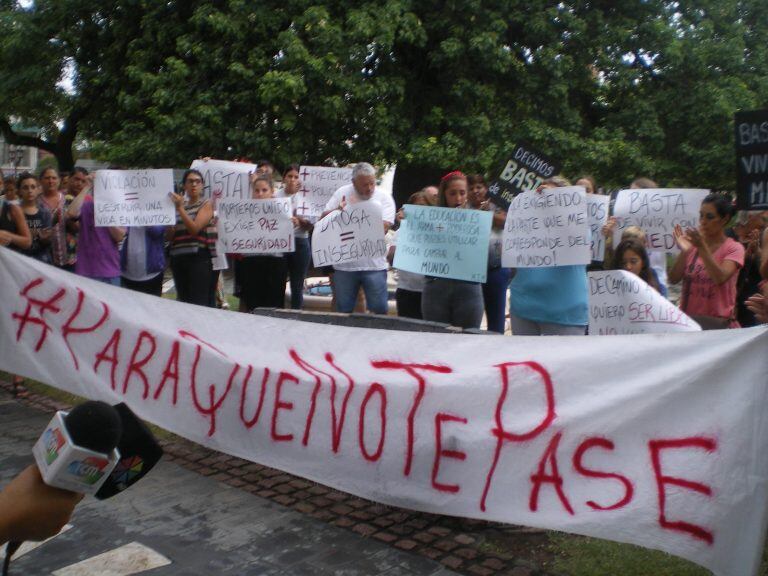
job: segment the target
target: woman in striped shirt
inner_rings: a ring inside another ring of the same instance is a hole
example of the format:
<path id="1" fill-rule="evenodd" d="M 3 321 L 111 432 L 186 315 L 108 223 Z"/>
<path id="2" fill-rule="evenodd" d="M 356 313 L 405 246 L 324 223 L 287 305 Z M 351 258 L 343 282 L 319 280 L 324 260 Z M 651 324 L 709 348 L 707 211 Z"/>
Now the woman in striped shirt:
<path id="1" fill-rule="evenodd" d="M 182 180 L 185 195 L 170 193 L 177 210 L 177 220 L 174 227 L 169 228 L 170 245 L 170 264 L 179 301 L 211 307 L 213 301 L 212 294 L 215 289 L 212 259 L 215 255 L 216 233 L 211 225 L 213 218 L 213 209 L 211 201 L 202 197 L 204 183 L 202 173 L 196 170 L 190 169 L 185 172 Z"/>

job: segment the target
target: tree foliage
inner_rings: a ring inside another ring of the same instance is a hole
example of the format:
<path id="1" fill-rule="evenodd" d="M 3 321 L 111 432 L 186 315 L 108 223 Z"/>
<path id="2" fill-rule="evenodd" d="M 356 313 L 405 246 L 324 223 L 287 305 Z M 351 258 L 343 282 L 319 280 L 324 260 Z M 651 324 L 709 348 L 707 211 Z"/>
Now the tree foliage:
<path id="1" fill-rule="evenodd" d="M 683 3 L 666 0 L 386 0 L 358 2 L 339 0 L 266 0 L 257 4 L 243 0 L 118 0 L 109 4 L 92 0 L 41 0 L 26 8 L 0 1 L 0 61 L 7 73 L 0 76 L 0 126 L 7 135 L 13 118 L 43 127 L 45 140 L 59 153 L 80 133 L 105 157 L 126 165 L 184 165 L 197 155 L 269 157 L 278 163 L 369 160 L 407 167 L 454 167 L 487 172 L 503 159 L 514 141 L 525 140 L 563 163 L 567 174 L 592 173 L 609 186 L 621 186 L 639 174 L 654 177 L 663 184 L 732 188 L 734 181 L 732 118 L 734 111 L 768 106 L 768 9 L 762 0 L 693 0 Z M 68 69 L 73 71 L 74 89 L 66 92 L 58 83 Z"/>

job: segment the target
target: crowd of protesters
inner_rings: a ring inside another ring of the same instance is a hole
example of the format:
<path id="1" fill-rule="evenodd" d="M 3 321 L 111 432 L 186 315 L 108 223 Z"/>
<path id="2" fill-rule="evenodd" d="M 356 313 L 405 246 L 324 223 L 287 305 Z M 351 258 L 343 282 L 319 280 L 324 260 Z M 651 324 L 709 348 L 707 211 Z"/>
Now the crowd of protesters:
<path id="1" fill-rule="evenodd" d="M 68 176 L 66 184 L 54 168 L 2 179 L 5 194 L 0 202 L 0 243 L 38 260 L 105 283 L 161 296 L 165 269 L 170 266 L 178 300 L 203 306 L 222 306 L 221 278 L 213 263 L 217 256 L 216 216 L 213 201 L 204 196 L 204 173 L 191 169 L 184 172 L 180 193 L 170 193 L 177 217 L 174 227 L 95 227 L 91 174 L 78 166 Z M 408 198 L 407 204 L 493 212 L 486 281 L 482 283 L 435 277 L 395 270 L 397 315 L 436 321 L 464 328 L 480 328 L 484 317 L 487 329 L 504 334 L 508 323 L 514 335 L 586 335 L 588 322 L 587 266 L 508 269 L 501 265 L 501 235 L 507 214 L 492 202 L 484 176 L 453 171 Z M 768 212 L 735 212 L 730 196 L 710 193 L 700 205 L 698 229 L 675 227 L 674 236 L 679 252 L 669 268 L 665 252 L 648 251 L 644 230 L 633 225 L 625 229 L 617 246 L 610 246 L 616 222 L 612 217 L 603 229 L 609 247 L 604 263 L 594 263 L 588 268 L 622 269 L 635 274 L 665 297 L 670 284 L 682 284 L 678 306 L 705 329 L 750 326 L 767 321 L 768 307 Z M 240 299 L 241 312 L 258 307 L 284 307 L 286 299 L 286 283 L 290 283 L 290 308 L 302 309 L 305 278 L 310 267 L 312 221 L 296 216 L 297 194 L 301 185 L 298 165 L 288 166 L 282 173 L 281 187 L 274 185 L 272 163 L 261 160 L 251 179 L 252 198 L 290 197 L 294 210 L 295 250 L 282 255 L 228 255 L 235 277 L 235 293 Z M 335 307 L 338 312 L 352 312 L 359 304 L 361 291 L 369 313 L 389 313 L 388 274 L 396 248 L 397 229 L 405 215 L 402 207 L 398 212 L 391 194 L 378 187 L 375 168 L 366 162 L 353 167 L 351 183 L 338 189 L 328 202 L 323 216 L 364 200 L 379 204 L 390 249 L 389 258 L 374 257 L 324 270 L 332 279 Z M 574 180 L 589 193 L 599 193 L 595 179 L 582 175 Z M 568 180 L 558 175 L 543 182 L 538 190 L 571 185 Z M 656 182 L 640 177 L 629 185 L 634 188 L 658 188 Z"/>

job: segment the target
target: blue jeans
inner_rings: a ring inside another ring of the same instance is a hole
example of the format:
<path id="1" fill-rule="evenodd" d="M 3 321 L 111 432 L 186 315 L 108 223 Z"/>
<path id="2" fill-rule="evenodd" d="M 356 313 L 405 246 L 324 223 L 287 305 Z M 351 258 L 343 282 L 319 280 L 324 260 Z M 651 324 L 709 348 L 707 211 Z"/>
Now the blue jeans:
<path id="1" fill-rule="evenodd" d="M 348 313 L 353 311 L 356 303 L 359 290 L 361 286 L 364 290 L 368 311 L 378 314 L 388 314 L 387 270 L 360 271 L 344 271 L 336 270 L 333 279 L 337 311 Z"/>
<path id="2" fill-rule="evenodd" d="M 90 277 L 94 280 L 107 284 L 120 287 L 121 283 L 121 277 L 119 276 L 117 277 Z"/>
<path id="3" fill-rule="evenodd" d="M 303 305 L 303 296 L 304 282 L 311 256 L 309 238 L 297 238 L 295 240 L 295 252 L 285 254 L 285 258 L 290 281 L 291 299 L 291 309 L 301 309 Z"/>

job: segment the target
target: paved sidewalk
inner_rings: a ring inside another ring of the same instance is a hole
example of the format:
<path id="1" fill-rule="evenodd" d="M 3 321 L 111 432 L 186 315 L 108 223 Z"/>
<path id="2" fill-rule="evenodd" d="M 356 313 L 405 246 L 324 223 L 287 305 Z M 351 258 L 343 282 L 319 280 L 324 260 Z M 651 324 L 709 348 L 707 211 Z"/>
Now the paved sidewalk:
<path id="1" fill-rule="evenodd" d="M 544 532 L 482 521 L 427 514 L 381 505 L 260 465 L 216 452 L 180 438 L 162 441 L 166 454 L 157 469 L 127 492 L 106 502 L 87 500 L 79 506 L 73 522 L 76 528 L 58 537 L 70 556 L 49 560 L 53 563 L 84 559 L 81 542 L 86 540 L 91 556 L 133 541 L 147 544 L 174 562 L 172 566 L 152 570 L 150 574 L 378 574 L 469 575 L 548 576 L 542 568 L 550 559 Z M 30 449 L 54 410 L 68 407 L 36 393 L 23 400 L 11 400 L 7 384 L 0 382 L 0 481 L 4 482 L 31 460 Z M 33 562 L 33 553 L 16 561 L 18 575 L 38 571 L 22 569 L 25 562 Z M 46 547 L 56 551 L 60 544 L 52 540 Z M 50 572 L 49 564 L 38 566 Z"/>

